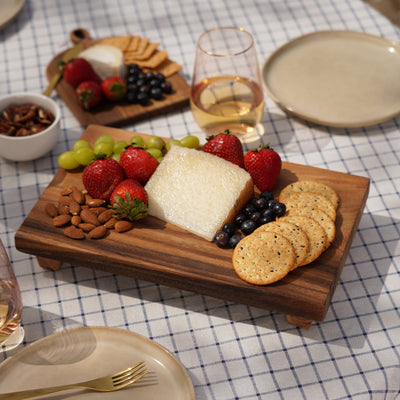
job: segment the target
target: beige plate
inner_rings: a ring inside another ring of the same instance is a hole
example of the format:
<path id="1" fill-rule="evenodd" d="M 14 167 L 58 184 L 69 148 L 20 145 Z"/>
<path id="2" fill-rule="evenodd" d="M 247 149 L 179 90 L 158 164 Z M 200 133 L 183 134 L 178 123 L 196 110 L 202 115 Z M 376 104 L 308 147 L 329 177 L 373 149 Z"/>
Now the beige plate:
<path id="1" fill-rule="evenodd" d="M 21 10 L 25 2 L 25 0 L 0 0 L 0 29 L 1 29 L 7 25 Z"/>
<path id="2" fill-rule="evenodd" d="M 128 400 L 151 400 L 155 399 L 172 400 L 195 400 L 194 388 L 188 373 L 181 363 L 165 348 L 153 341 L 140 335 L 122 329 L 103 327 L 83 327 L 69 330 L 51 335 L 32 343 L 9 358 L 0 365 L 0 393 L 15 391 L 82 381 L 113 373 L 126 368 L 144 359 L 148 369 L 152 372 L 142 382 L 122 390 L 106 394 L 99 392 L 73 390 L 68 392 L 75 399 L 87 399 Z M 41 397 L 42 398 L 54 398 L 54 394 Z"/>
<path id="3" fill-rule="evenodd" d="M 265 90 L 274 101 L 285 110 L 306 120 L 328 126 L 348 128 L 366 126 L 376 124 L 392 118 L 400 113 L 400 45 L 380 37 L 358 32 L 346 31 L 318 31 L 294 39 L 276 50 L 264 63 L 262 73 Z"/>

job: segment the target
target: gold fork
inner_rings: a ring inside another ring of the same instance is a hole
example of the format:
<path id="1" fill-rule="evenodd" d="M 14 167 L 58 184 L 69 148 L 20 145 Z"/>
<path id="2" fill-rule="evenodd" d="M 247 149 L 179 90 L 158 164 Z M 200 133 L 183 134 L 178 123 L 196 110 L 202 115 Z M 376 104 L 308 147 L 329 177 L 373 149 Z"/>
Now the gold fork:
<path id="1" fill-rule="evenodd" d="M 114 391 L 124 388 L 133 383 L 138 381 L 145 376 L 148 372 L 143 361 L 131 367 L 117 373 L 103 377 L 83 382 L 58 386 L 16 392 L 10 393 L 0 394 L 0 400 L 19 400 L 26 399 L 41 395 L 52 393 L 69 389 L 75 389 L 79 388 L 105 392 Z"/>

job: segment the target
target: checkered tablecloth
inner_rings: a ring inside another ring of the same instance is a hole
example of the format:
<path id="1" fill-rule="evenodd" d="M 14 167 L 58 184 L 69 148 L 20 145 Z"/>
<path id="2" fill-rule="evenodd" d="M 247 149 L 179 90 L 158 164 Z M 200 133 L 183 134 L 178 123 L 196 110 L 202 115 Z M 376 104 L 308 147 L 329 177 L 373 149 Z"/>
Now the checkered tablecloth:
<path id="1" fill-rule="evenodd" d="M 369 177 L 371 185 L 368 201 L 325 321 L 321 323 L 314 322 L 309 330 L 303 330 L 288 324 L 282 315 L 154 284 L 75 266 L 65 265 L 55 273 L 39 267 L 35 257 L 17 251 L 14 242 L 15 233 L 58 169 L 57 157 L 82 135 L 83 129 L 62 101 L 53 94 L 62 111 L 62 133 L 56 146 L 50 154 L 34 162 L 16 163 L 0 159 L 0 236 L 15 270 L 22 292 L 24 304 L 23 324 L 26 334 L 24 346 L 55 332 L 86 325 L 118 327 L 141 334 L 163 345 L 181 361 L 191 376 L 198 399 L 305 399 L 310 400 L 331 399 L 384 400 L 400 399 L 400 256 L 399 233 L 400 207 L 400 117 L 372 127 L 348 130 L 315 126 L 287 116 L 267 97 L 262 123 L 266 131 L 265 138 L 287 161 Z M 135 32 L 162 43 L 172 58 L 183 65 L 183 76 L 190 82 L 197 38 L 204 30 L 218 26 L 241 26 L 254 34 L 260 63 L 275 49 L 292 38 L 317 30 L 343 29 L 366 32 L 400 42 L 399 29 L 367 4 L 359 0 L 105 0 L 27 0 L 20 14 L 0 31 L 0 95 L 22 91 L 42 92 L 47 84 L 45 69 L 55 55 L 70 46 L 69 32 L 79 27 L 86 28 L 94 38 Z M 194 121 L 189 108 L 181 111 L 130 125 L 125 129 L 176 138 L 192 133 L 205 138 Z M 10 354 L 2 353 L 0 359 L 6 359 Z"/>

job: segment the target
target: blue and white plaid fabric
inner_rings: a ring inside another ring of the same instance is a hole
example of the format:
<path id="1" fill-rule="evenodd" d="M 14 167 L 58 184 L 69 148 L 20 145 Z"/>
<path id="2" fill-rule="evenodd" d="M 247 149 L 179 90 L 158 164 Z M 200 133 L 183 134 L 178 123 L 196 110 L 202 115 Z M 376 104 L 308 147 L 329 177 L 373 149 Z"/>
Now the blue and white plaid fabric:
<path id="1" fill-rule="evenodd" d="M 14 243 L 15 233 L 58 169 L 57 157 L 82 135 L 83 129 L 63 102 L 53 93 L 62 111 L 62 134 L 54 150 L 47 156 L 33 162 L 15 163 L 0 159 L 0 236 L 14 267 L 22 292 L 24 304 L 23 326 L 26 332 L 25 345 L 52 333 L 83 325 L 109 326 L 122 328 L 144 335 L 169 349 L 188 369 L 199 400 L 247 399 L 366 400 L 400 400 L 400 257 L 399 232 L 400 210 L 400 117 L 372 127 L 348 130 L 314 126 L 286 116 L 268 97 L 262 122 L 266 132 L 262 140 L 271 143 L 284 160 L 369 177 L 372 183 L 365 210 L 325 321 L 313 324 L 308 331 L 287 324 L 283 315 L 149 283 L 69 265 L 56 272 L 40 269 L 35 257 L 16 251 Z M 79 27 L 86 28 L 94 38 L 118 34 L 135 33 L 161 42 L 172 58 L 183 65 L 183 76 L 190 82 L 197 38 L 204 30 L 218 26 L 240 26 L 252 32 L 255 38 L 260 64 L 279 46 L 300 35 L 317 30 L 343 29 L 367 32 L 400 42 L 400 30 L 367 4 L 359 0 L 171 0 L 167 1 L 97 0 L 27 0 L 20 14 L 0 32 L 0 95 L 22 91 L 42 92 L 47 85 L 46 68 L 53 56 L 70 46 L 68 32 Z M 205 139 L 187 109 L 131 125 L 125 129 L 176 138 L 192 133 Z M 1 360 L 11 355 L 4 353 Z"/>

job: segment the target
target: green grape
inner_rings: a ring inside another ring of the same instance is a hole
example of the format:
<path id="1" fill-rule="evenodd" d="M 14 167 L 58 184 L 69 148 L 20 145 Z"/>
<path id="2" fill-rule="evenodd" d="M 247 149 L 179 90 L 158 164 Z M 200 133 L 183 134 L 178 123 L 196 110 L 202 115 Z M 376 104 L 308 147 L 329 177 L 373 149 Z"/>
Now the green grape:
<path id="1" fill-rule="evenodd" d="M 96 157 L 95 153 L 92 148 L 87 147 L 83 147 L 74 152 L 76 160 L 83 166 L 89 165 L 90 163 L 96 159 Z"/>
<path id="2" fill-rule="evenodd" d="M 148 148 L 145 150 L 156 158 L 158 159 L 158 158 L 163 156 L 162 151 L 160 149 L 156 148 Z"/>
<path id="3" fill-rule="evenodd" d="M 183 147 L 183 145 L 179 140 L 173 139 L 169 141 L 168 141 L 166 145 L 166 149 L 169 150 L 173 144 L 174 145 L 175 145 Z"/>
<path id="4" fill-rule="evenodd" d="M 130 139 L 129 144 L 136 145 L 141 147 L 145 147 L 145 142 L 142 136 L 136 135 L 138 136 L 134 136 Z"/>
<path id="5" fill-rule="evenodd" d="M 120 161 L 121 153 L 114 153 L 111 158 L 112 158 L 118 162 Z"/>
<path id="6" fill-rule="evenodd" d="M 105 142 L 100 142 L 96 144 L 95 143 L 94 150 L 95 154 L 105 154 L 107 158 L 108 157 L 112 157 L 111 156 L 113 153 L 113 144 Z"/>
<path id="7" fill-rule="evenodd" d="M 114 144 L 114 140 L 112 136 L 108 135 L 101 135 L 95 142 L 95 146 L 100 143 L 107 143 L 112 145 L 113 146 Z"/>
<path id="8" fill-rule="evenodd" d="M 76 160 L 74 152 L 70 151 L 66 151 L 59 155 L 58 160 L 60 167 L 69 170 L 77 168 L 80 166 L 79 162 Z"/>
<path id="9" fill-rule="evenodd" d="M 181 144 L 185 147 L 196 149 L 199 147 L 200 143 L 199 138 L 196 136 L 192 135 L 188 135 L 180 140 Z"/>
<path id="10" fill-rule="evenodd" d="M 162 150 L 165 146 L 165 141 L 161 138 L 157 136 L 151 136 L 146 139 L 145 144 L 147 148 L 154 148 Z"/>
<path id="11" fill-rule="evenodd" d="M 82 148 L 91 148 L 91 145 L 85 140 L 80 139 L 75 142 L 73 146 L 73 151 L 77 152 L 76 151 Z"/>
<path id="12" fill-rule="evenodd" d="M 116 154 L 121 154 L 128 145 L 128 143 L 124 141 L 118 141 L 118 142 L 114 144 L 113 149 L 113 153 Z"/>

